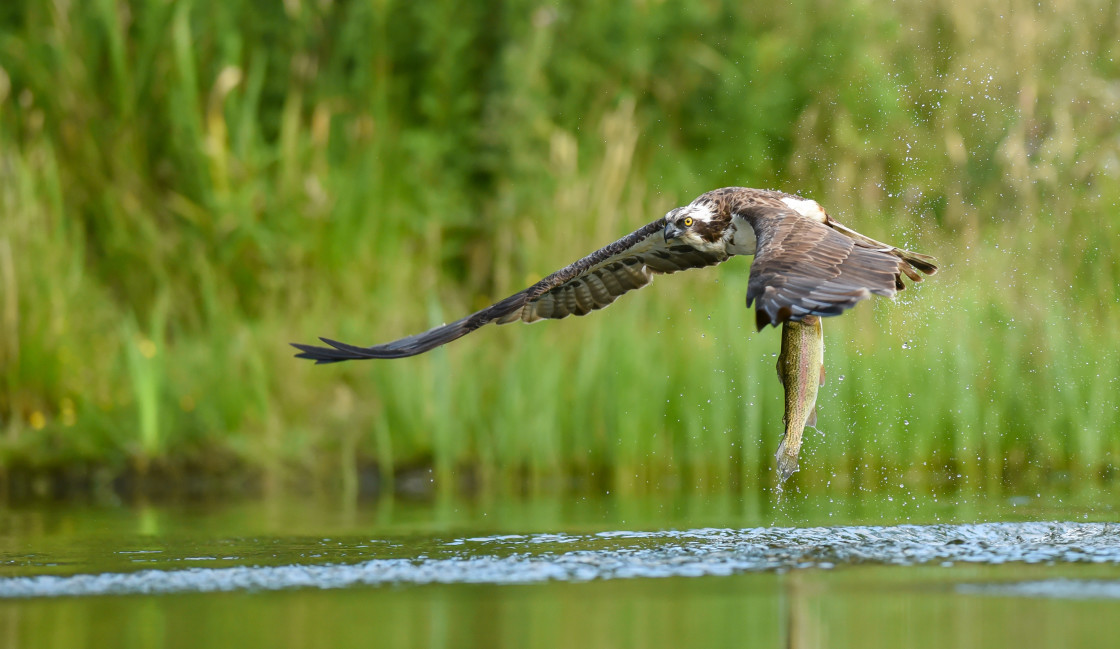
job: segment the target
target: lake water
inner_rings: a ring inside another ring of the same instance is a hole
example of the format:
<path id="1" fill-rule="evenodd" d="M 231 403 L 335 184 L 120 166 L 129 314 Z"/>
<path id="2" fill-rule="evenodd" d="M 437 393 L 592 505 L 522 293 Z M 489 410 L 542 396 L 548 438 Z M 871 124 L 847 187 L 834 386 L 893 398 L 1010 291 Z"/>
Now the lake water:
<path id="1" fill-rule="evenodd" d="M 678 647 L 683 646 L 940 647 L 1120 646 L 1120 499 L 1105 489 L 1007 495 L 910 493 L 899 491 L 846 497 L 787 493 L 779 504 L 770 493 L 673 495 L 624 498 L 555 495 L 547 498 L 350 502 L 322 498 L 168 505 L 16 506 L 0 512 L 0 646 L 23 647 L 289 647 L 410 646 L 443 647 Z"/>

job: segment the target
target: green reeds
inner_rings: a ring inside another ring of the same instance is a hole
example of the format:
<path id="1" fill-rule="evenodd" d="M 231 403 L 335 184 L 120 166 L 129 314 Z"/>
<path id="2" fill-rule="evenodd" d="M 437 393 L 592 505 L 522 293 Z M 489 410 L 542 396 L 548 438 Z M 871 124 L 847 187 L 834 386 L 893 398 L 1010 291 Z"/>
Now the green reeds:
<path id="1" fill-rule="evenodd" d="M 466 12 L 457 3 L 227 3 L 217 6 L 159 0 L 57 4 L 25 1 L 0 12 L 0 463 L 52 471 L 87 462 L 124 472 L 131 461 L 263 474 L 270 484 L 308 476 L 357 488 L 359 467 L 377 467 L 384 486 L 429 466 L 437 487 L 550 488 L 572 484 L 621 491 L 768 487 L 782 417 L 775 331 L 755 333 L 743 304 L 749 261 L 667 278 L 586 319 L 486 329 L 424 358 L 320 367 L 294 360 L 286 343 L 324 335 L 362 344 L 391 340 L 480 308 L 632 230 L 707 189 L 734 184 L 781 188 L 814 197 L 858 231 L 939 257 L 944 271 L 890 303 L 881 300 L 825 322 L 827 381 L 819 402 L 821 436 L 809 432 L 797 485 L 875 488 L 896 479 L 996 486 L 1037 479 L 1083 480 L 1113 473 L 1120 445 L 1116 374 L 1120 231 L 1115 48 L 1096 16 L 1114 14 L 1106 2 L 1024 8 L 1011 17 L 991 3 L 820 3 L 813 11 L 622 3 L 602 11 L 513 0 Z"/>

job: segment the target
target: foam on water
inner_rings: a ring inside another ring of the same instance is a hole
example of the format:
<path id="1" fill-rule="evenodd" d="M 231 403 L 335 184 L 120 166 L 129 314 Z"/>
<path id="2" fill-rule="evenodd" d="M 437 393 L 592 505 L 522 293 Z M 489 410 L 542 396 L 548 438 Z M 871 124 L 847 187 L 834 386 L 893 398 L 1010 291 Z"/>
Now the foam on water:
<path id="1" fill-rule="evenodd" d="M 341 588 L 362 585 L 456 583 L 520 584 L 530 582 L 726 575 L 743 572 L 778 571 L 863 564 L 902 565 L 969 563 L 975 564 L 1030 563 L 1095 563 L 1120 564 L 1120 524 L 1037 522 L 918 526 L 802 528 L 702 529 L 683 531 L 637 532 L 618 531 L 584 535 L 556 534 L 490 536 L 453 539 L 430 545 L 414 558 L 372 558 L 358 563 L 143 570 L 95 574 L 22 576 L 0 579 L 0 597 L 9 598 L 321 588 Z M 1025 582 L 1017 584 L 962 586 L 963 592 L 1061 597 L 1081 586 L 1048 582 L 1036 588 Z M 1096 581 L 1095 597 L 1120 597 L 1120 585 Z"/>

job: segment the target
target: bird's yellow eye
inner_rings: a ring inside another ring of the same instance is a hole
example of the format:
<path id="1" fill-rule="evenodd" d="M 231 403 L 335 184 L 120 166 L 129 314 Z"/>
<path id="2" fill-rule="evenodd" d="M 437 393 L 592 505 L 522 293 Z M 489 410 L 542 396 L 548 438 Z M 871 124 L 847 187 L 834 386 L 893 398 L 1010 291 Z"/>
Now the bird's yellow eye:
<path id="1" fill-rule="evenodd" d="M 686 227 L 691 227 L 694 222 L 693 218 L 691 217 L 686 217 L 682 220 L 682 224 Z"/>

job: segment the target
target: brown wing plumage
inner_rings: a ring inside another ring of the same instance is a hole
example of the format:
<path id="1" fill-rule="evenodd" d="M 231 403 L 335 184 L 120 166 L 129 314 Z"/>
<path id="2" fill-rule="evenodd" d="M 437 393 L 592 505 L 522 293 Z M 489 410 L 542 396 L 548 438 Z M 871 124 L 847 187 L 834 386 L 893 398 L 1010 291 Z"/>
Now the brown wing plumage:
<path id="1" fill-rule="evenodd" d="M 806 315 L 835 316 L 874 294 L 891 297 L 905 287 L 901 280 L 901 273 L 920 282 L 916 268 L 929 275 L 936 271 L 932 258 L 882 244 L 858 234 L 830 218 L 827 225 L 784 208 L 760 206 L 748 217 L 756 233 L 757 247 L 748 282 L 747 305 L 756 302 L 756 323 L 759 329 L 789 320 L 799 321 Z"/>
<path id="2" fill-rule="evenodd" d="M 419 354 L 457 339 L 491 322 L 501 324 L 517 321 L 533 322 L 545 318 L 557 319 L 572 315 L 583 315 L 611 304 L 621 295 L 650 283 L 654 274 L 669 273 L 721 263 L 728 258 L 698 251 L 686 245 L 667 245 L 663 233 L 666 221 L 662 218 L 548 276 L 532 286 L 455 322 L 395 341 L 370 347 L 359 347 L 321 337 L 329 347 L 292 343 L 300 352 L 296 357 L 314 360 L 319 364 L 370 358 L 401 358 Z"/>

